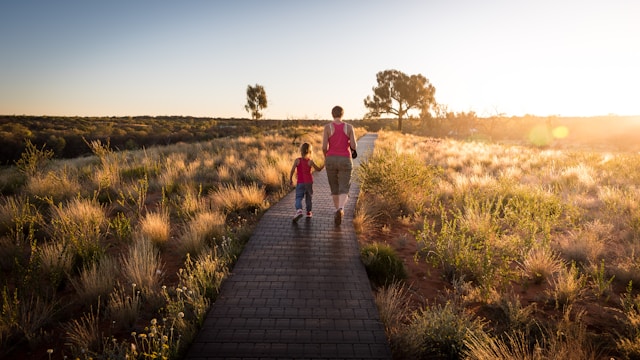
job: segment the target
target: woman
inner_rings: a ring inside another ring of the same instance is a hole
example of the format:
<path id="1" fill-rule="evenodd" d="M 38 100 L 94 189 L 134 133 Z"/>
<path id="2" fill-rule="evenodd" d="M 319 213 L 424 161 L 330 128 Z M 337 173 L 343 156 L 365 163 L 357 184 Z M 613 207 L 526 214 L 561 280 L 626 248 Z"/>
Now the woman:
<path id="1" fill-rule="evenodd" d="M 341 225 L 344 214 L 344 208 L 348 199 L 348 195 L 350 188 L 353 165 L 351 155 L 351 149 L 356 150 L 357 146 L 353 126 L 342 121 L 344 113 L 343 107 L 335 106 L 332 110 L 333 121 L 325 126 L 323 134 L 323 142 L 322 146 L 325 157 L 325 165 L 332 197 L 336 211 L 334 220 L 336 225 Z"/>

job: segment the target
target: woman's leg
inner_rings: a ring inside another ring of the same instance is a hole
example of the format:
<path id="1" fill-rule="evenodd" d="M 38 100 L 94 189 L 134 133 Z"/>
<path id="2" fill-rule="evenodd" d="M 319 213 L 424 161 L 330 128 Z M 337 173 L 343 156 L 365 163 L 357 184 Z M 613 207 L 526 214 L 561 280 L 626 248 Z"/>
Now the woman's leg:
<path id="1" fill-rule="evenodd" d="M 333 202 L 336 210 L 340 208 L 339 189 L 339 172 L 340 168 L 339 163 L 340 157 L 332 156 L 328 156 L 325 160 L 326 171 L 332 197 Z"/>
<path id="2" fill-rule="evenodd" d="M 344 209 L 343 208 L 345 207 L 348 200 L 348 194 L 342 194 L 338 195 L 338 208 Z"/>
<path id="3" fill-rule="evenodd" d="M 349 158 L 344 158 L 340 164 L 338 178 L 339 185 L 338 196 L 338 208 L 344 208 L 348 200 L 348 192 L 349 194 L 352 178 L 352 160 Z"/>

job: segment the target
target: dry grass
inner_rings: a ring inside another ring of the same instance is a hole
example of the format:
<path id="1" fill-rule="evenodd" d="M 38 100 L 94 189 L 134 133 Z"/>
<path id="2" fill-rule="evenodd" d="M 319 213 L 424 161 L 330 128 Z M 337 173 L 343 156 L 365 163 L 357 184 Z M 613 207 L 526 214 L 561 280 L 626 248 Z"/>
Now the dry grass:
<path id="1" fill-rule="evenodd" d="M 253 211 L 263 209 L 265 206 L 266 195 L 264 189 L 255 183 L 250 185 L 232 184 L 224 185 L 211 193 L 211 200 L 215 207 L 222 210 L 226 213 L 237 212 L 245 210 Z"/>
<path id="2" fill-rule="evenodd" d="M 564 268 L 564 264 L 560 257 L 551 250 L 545 247 L 540 248 L 534 248 L 529 250 L 529 251 L 525 256 L 521 264 L 522 269 L 526 278 L 531 280 L 534 284 L 539 284 L 546 280 L 550 279 Z"/>
<path id="3" fill-rule="evenodd" d="M 222 239 L 225 233 L 225 215 L 219 212 L 210 211 L 206 211 L 195 214 L 193 218 L 186 224 L 184 231 L 180 237 L 180 245 L 182 253 L 196 255 L 202 252 L 207 246 L 211 246 Z"/>
<path id="4" fill-rule="evenodd" d="M 214 140 L 195 144 L 180 144 L 148 148 L 138 151 L 115 151 L 107 144 L 95 140 L 88 144 L 94 155 L 72 160 L 51 160 L 42 158 L 45 154 L 34 153 L 23 165 L 35 165 L 39 170 L 26 173 L 16 168 L 0 169 L 0 188 L 6 196 L 0 197 L 0 269 L 7 274 L 8 289 L 17 289 L 15 304 L 29 304 L 37 308 L 48 302 L 44 296 L 68 296 L 60 291 L 69 279 L 77 294 L 61 301 L 95 306 L 98 297 L 105 302 L 110 320 L 93 312 L 89 314 L 64 313 L 60 315 L 70 320 L 63 326 L 47 324 L 48 328 L 68 333 L 68 341 L 76 357 L 133 355 L 126 339 L 104 342 L 102 331 L 115 319 L 117 329 L 137 328 L 146 316 L 173 319 L 171 350 L 148 347 L 159 354 L 178 355 L 195 331 L 252 228 L 252 221 L 273 201 L 277 201 L 288 189 L 284 181 L 300 145 L 292 143 L 289 129 L 264 134 Z M 28 344 L 23 337 L 36 338 L 32 330 L 27 334 L 14 325 L 0 328 L 0 354 L 8 350 L 5 340 L 18 344 Z M 167 288 L 187 288 L 178 298 L 177 293 L 165 298 L 161 285 L 166 278 L 174 279 Z M 319 149 L 322 135 L 320 127 L 311 129 L 305 139 Z M 109 271 L 104 259 L 107 254 L 118 263 L 117 268 Z M 34 287 L 44 292 L 30 300 Z M 172 234 L 181 240 L 174 245 L 171 241 Z M 181 266 L 183 271 L 177 278 L 173 276 Z M 42 321 L 28 321 L 40 326 Z M 34 310 L 34 315 L 47 312 Z M 13 300 L 8 291 L 6 299 Z"/>
<path id="5" fill-rule="evenodd" d="M 71 347 L 73 352 L 79 355 L 97 351 L 101 345 L 104 333 L 100 329 L 100 318 L 99 309 L 94 312 L 93 307 L 89 313 L 85 313 L 78 319 L 71 320 L 63 325 L 65 332 L 66 339 Z"/>
<path id="6" fill-rule="evenodd" d="M 133 327 L 140 314 L 143 303 L 139 292 L 135 286 L 125 287 L 120 284 L 118 284 L 109 295 L 107 306 L 108 315 L 110 320 L 115 323 L 116 327 L 122 330 L 127 330 Z"/>
<path id="7" fill-rule="evenodd" d="M 147 213 L 140 222 L 138 231 L 136 235 L 147 240 L 159 248 L 163 248 L 168 242 L 171 236 L 171 226 L 169 214 L 165 211 Z"/>
<path id="8" fill-rule="evenodd" d="M 81 193 L 82 188 L 77 178 L 69 175 L 66 171 L 56 172 L 50 171 L 42 175 L 37 175 L 29 178 L 26 185 L 25 191 L 33 197 L 52 199 L 55 203 L 68 200 Z"/>
<path id="9" fill-rule="evenodd" d="M 142 238 L 137 238 L 129 248 L 127 253 L 122 255 L 121 264 L 121 271 L 127 284 L 131 284 L 141 291 L 143 295 L 152 297 L 158 294 L 159 289 L 164 276 L 164 269 L 158 251 L 148 239 Z"/>
<path id="10" fill-rule="evenodd" d="M 586 275 L 580 273 L 575 263 L 573 263 L 568 269 L 564 268 L 553 278 L 548 280 L 551 286 L 552 287 L 546 291 L 547 295 L 550 299 L 554 300 L 557 308 L 571 304 L 582 297 L 586 290 L 586 285 L 587 279 Z"/>
<path id="11" fill-rule="evenodd" d="M 56 287 L 67 278 L 68 274 L 71 274 L 73 270 L 74 260 L 73 254 L 61 241 L 52 241 L 37 247 L 37 256 L 40 267 L 40 270 L 45 279 L 49 280 L 54 288 Z"/>
<path id="12" fill-rule="evenodd" d="M 53 240 L 64 244 L 72 250 L 76 259 L 80 263 L 88 264 L 98 259 L 101 255 L 103 251 L 100 243 L 106 234 L 107 220 L 105 212 L 102 206 L 93 200 L 79 198 L 75 198 L 66 203 L 66 205 L 60 204 L 51 208 L 53 212 L 51 221 L 47 224 L 49 232 Z"/>
<path id="13" fill-rule="evenodd" d="M 109 256 L 104 256 L 98 261 L 92 263 L 81 271 L 77 278 L 72 278 L 71 283 L 76 291 L 80 303 L 86 305 L 95 304 L 99 298 L 106 299 L 107 295 L 114 290 L 115 282 L 119 276 L 119 269 L 120 265 L 117 260 Z"/>
<path id="14" fill-rule="evenodd" d="M 410 301 L 409 290 L 407 286 L 399 282 L 395 282 L 379 289 L 375 296 L 375 301 L 380 315 L 380 319 L 384 325 L 387 334 L 391 337 L 395 336 L 402 328 L 405 321 L 409 318 L 410 312 Z"/>
<path id="15" fill-rule="evenodd" d="M 527 301 L 545 308 L 563 309 L 575 303 L 589 303 L 589 310 L 615 324 L 609 306 L 618 289 L 632 281 L 634 294 L 640 279 L 640 188 L 636 185 L 640 172 L 640 155 L 628 153 L 601 153 L 582 150 L 573 152 L 516 145 L 505 145 L 447 139 L 432 139 L 391 132 L 380 132 L 374 153 L 365 166 L 368 172 L 363 178 L 361 198 L 367 198 L 366 208 L 359 204 L 363 223 L 372 208 L 376 213 L 372 227 L 359 234 L 366 236 L 377 233 L 391 240 L 401 238 L 397 235 L 385 235 L 383 230 L 398 231 L 394 224 L 398 217 L 382 217 L 392 207 L 387 199 L 396 199 L 396 205 L 412 195 L 416 205 L 404 208 L 403 218 L 425 219 L 415 236 L 419 246 L 415 258 L 426 259 L 429 267 L 436 267 L 449 284 L 466 283 L 468 288 L 455 297 L 469 306 L 495 306 L 515 288 L 522 291 Z M 488 354 L 471 358 L 592 358 L 599 352 L 585 343 L 602 342 L 613 348 L 611 339 L 580 327 L 575 318 L 559 319 L 543 315 L 545 329 L 571 328 L 577 338 L 568 340 L 550 335 L 539 341 L 540 352 L 533 354 L 525 341 L 530 334 L 514 331 L 501 338 L 478 337 Z M 418 158 L 413 166 L 433 169 L 434 181 L 422 187 L 419 199 L 406 178 L 406 172 L 395 170 L 397 159 Z M 437 290 L 430 289 L 426 296 L 432 300 Z M 581 347 L 573 354 L 569 353 L 573 347 Z"/>

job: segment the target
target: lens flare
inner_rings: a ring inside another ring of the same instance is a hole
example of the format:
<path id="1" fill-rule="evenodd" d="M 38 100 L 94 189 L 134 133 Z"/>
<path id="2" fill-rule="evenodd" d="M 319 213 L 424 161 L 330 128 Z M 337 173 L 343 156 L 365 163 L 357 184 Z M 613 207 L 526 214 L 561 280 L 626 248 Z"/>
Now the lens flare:
<path id="1" fill-rule="evenodd" d="M 552 130 L 552 134 L 554 138 L 558 139 L 562 139 L 567 137 L 569 135 L 569 131 L 568 127 L 564 126 L 558 126 Z"/>
<path id="2" fill-rule="evenodd" d="M 552 135 L 548 130 L 547 126 L 543 125 L 539 125 L 531 129 L 528 135 L 528 138 L 531 143 L 536 146 L 546 146 L 550 144 L 553 140 Z"/>

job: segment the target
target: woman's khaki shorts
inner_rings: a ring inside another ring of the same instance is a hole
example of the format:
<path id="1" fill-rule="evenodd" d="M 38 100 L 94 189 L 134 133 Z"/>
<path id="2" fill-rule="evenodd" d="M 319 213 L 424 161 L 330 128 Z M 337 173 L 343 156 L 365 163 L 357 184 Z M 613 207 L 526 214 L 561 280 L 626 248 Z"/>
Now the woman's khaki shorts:
<path id="1" fill-rule="evenodd" d="M 350 189 L 353 164 L 351 157 L 337 156 L 327 156 L 325 160 L 326 171 L 331 192 L 332 195 L 348 194 Z"/>

